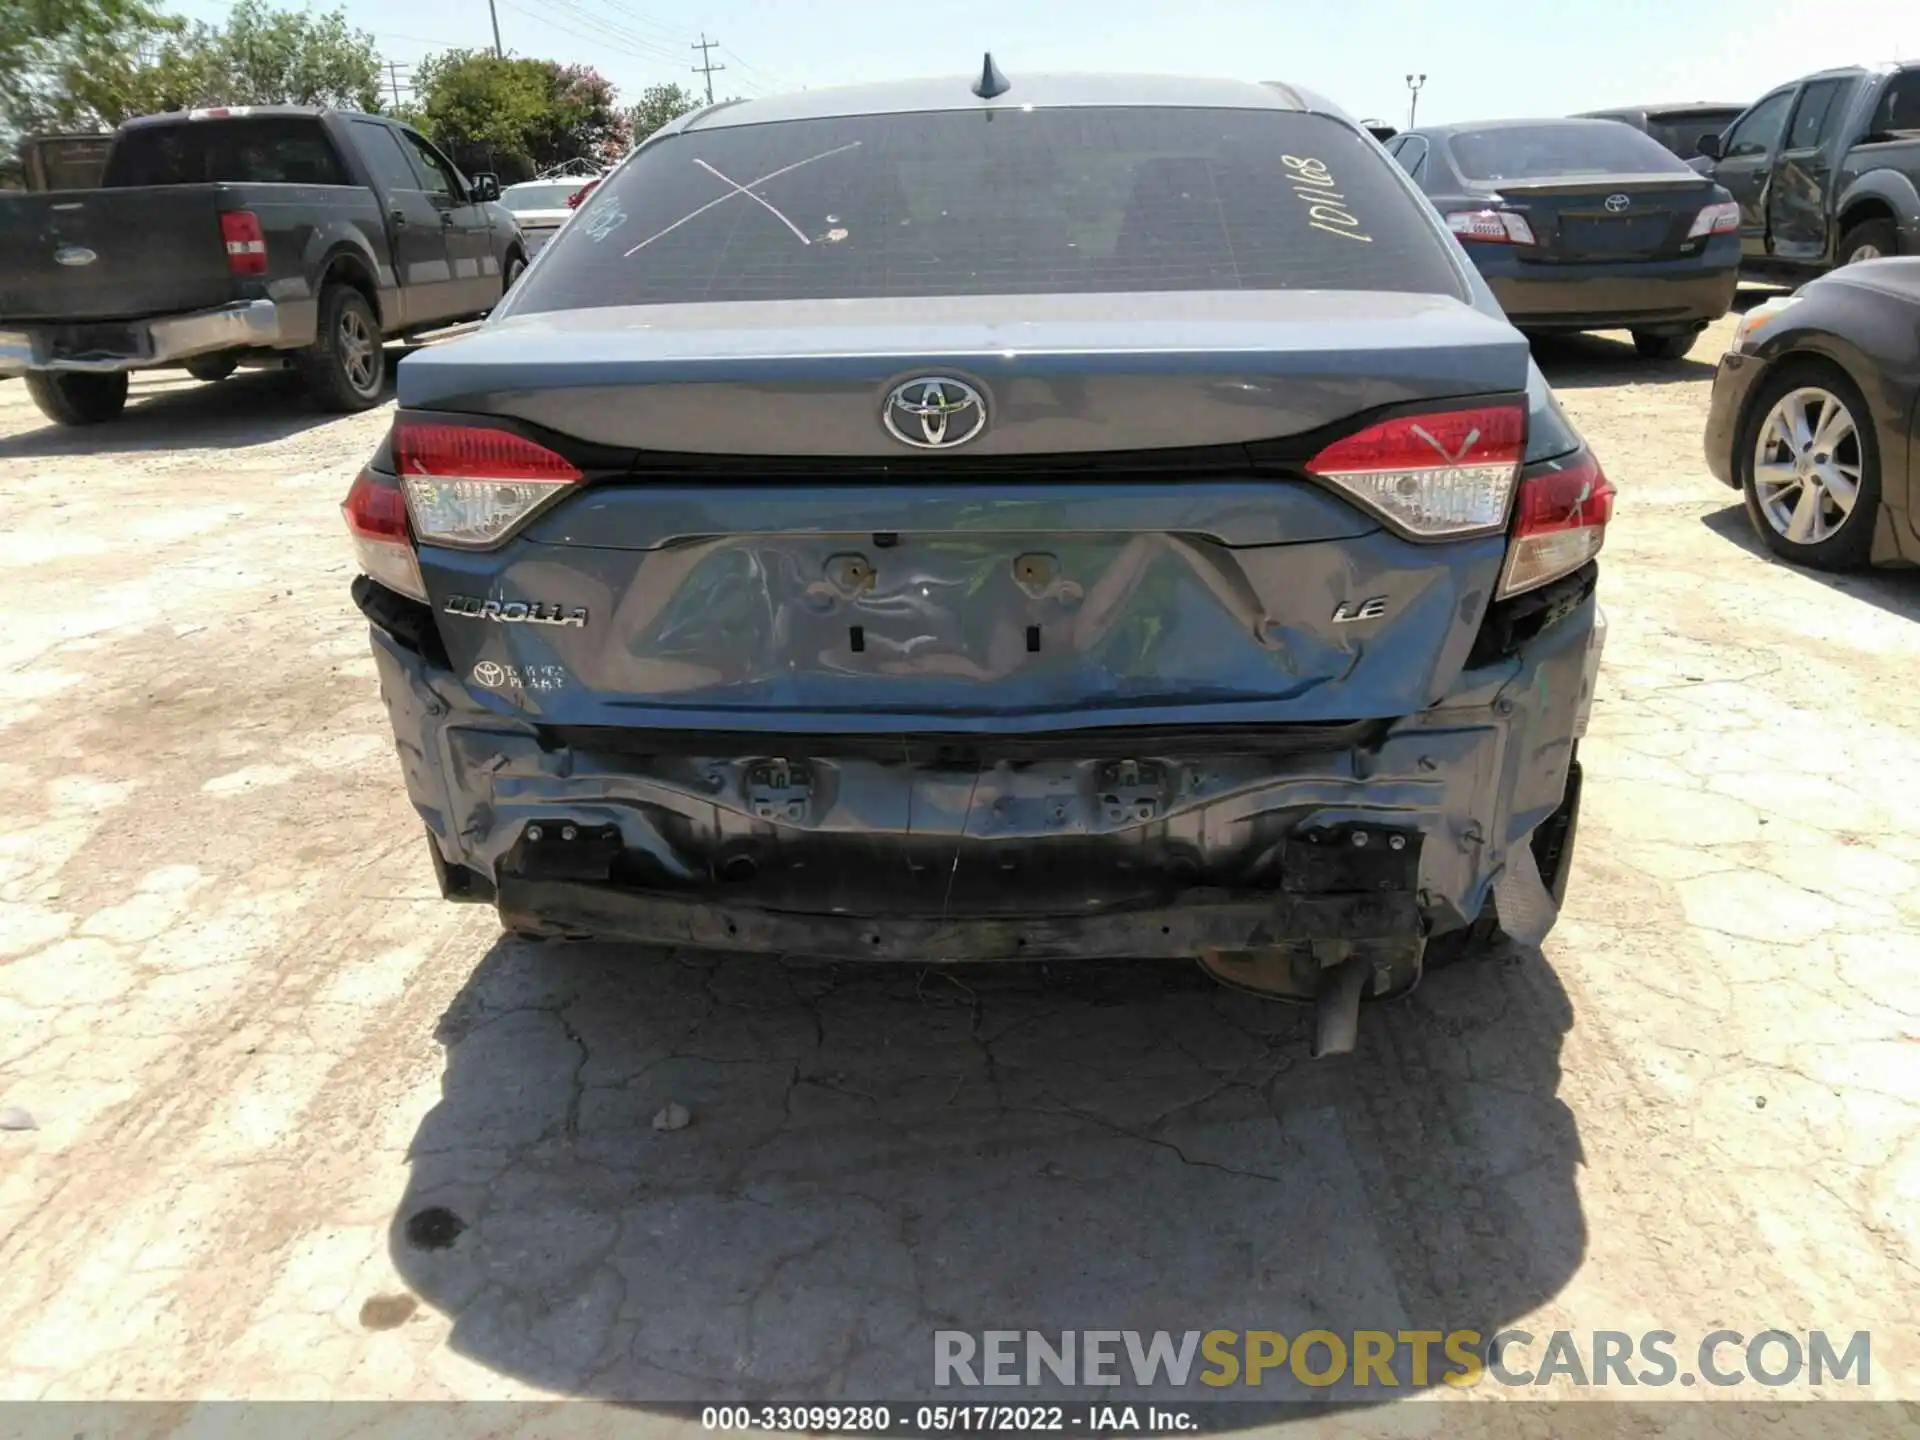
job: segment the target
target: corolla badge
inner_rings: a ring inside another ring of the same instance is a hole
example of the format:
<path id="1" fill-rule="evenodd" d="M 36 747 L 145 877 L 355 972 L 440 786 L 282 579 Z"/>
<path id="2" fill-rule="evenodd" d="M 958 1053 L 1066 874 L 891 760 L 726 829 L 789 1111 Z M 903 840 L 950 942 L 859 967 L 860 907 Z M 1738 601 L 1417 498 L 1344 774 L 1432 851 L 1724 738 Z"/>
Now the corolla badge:
<path id="1" fill-rule="evenodd" d="M 453 595 L 448 598 L 443 608 L 447 614 L 505 624 L 528 624 L 567 627 L 584 627 L 588 622 L 588 611 L 583 607 L 566 606 L 556 602 L 483 600 L 475 597 Z"/>
<path id="2" fill-rule="evenodd" d="M 882 416 L 884 427 L 896 439 L 914 448 L 943 449 L 957 447 L 977 437 L 986 427 L 988 416 L 984 397 L 969 383 L 950 377 L 925 375 L 895 386 L 888 394 Z"/>
<path id="3" fill-rule="evenodd" d="M 54 252 L 54 260 L 62 266 L 79 267 L 92 264 L 97 258 L 95 251 L 83 246 L 63 246 Z"/>
<path id="4" fill-rule="evenodd" d="M 1604 202 L 1605 209 L 1611 213 L 1619 213 L 1628 209 L 1631 203 L 1630 197 L 1623 193 L 1615 193 L 1607 197 Z"/>

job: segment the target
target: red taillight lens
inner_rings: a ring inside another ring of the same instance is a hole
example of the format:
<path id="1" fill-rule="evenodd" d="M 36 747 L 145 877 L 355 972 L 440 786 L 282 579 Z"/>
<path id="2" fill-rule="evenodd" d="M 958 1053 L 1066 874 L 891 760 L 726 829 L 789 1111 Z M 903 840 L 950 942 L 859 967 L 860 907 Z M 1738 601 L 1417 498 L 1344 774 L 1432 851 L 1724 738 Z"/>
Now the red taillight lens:
<path id="1" fill-rule="evenodd" d="M 406 504 L 396 480 L 365 469 L 355 478 L 341 509 L 354 544 L 357 560 L 363 572 L 388 588 L 422 601 L 428 598 L 409 531 Z"/>
<path id="2" fill-rule="evenodd" d="M 581 479 L 581 472 L 561 455 L 511 431 L 477 426 L 400 420 L 393 431 L 393 455 L 399 474 L 472 478 L 571 481 Z"/>
<path id="3" fill-rule="evenodd" d="M 1526 218 L 1514 212 L 1489 208 L 1476 211 L 1448 213 L 1445 218 L 1450 230 L 1463 241 L 1469 241 L 1531 245 L 1537 243 Z"/>
<path id="4" fill-rule="evenodd" d="M 1501 527 L 1525 446 L 1526 411 L 1514 403 L 1394 417 L 1330 444 L 1307 463 L 1307 472 L 1336 485 L 1415 536 L 1441 538 Z"/>
<path id="5" fill-rule="evenodd" d="M 1512 542 L 1499 590 L 1502 597 L 1520 593 L 1575 571 L 1599 553 L 1611 515 L 1616 491 L 1591 453 L 1583 450 L 1557 469 L 1523 477 L 1516 505 Z"/>
<path id="6" fill-rule="evenodd" d="M 220 224 L 230 273 L 235 276 L 257 276 L 266 274 L 268 266 L 267 248 L 263 230 L 256 215 L 248 211 L 230 211 L 221 213 Z"/>
<path id="7" fill-rule="evenodd" d="M 568 197 L 566 204 L 570 208 L 577 208 L 593 191 L 599 182 L 598 179 L 591 181 Z"/>
<path id="8" fill-rule="evenodd" d="M 466 547 L 494 545 L 570 485 L 582 479 L 582 472 L 563 456 L 520 435 L 497 428 L 404 420 L 395 423 L 392 448 L 416 536 L 423 542 Z"/>

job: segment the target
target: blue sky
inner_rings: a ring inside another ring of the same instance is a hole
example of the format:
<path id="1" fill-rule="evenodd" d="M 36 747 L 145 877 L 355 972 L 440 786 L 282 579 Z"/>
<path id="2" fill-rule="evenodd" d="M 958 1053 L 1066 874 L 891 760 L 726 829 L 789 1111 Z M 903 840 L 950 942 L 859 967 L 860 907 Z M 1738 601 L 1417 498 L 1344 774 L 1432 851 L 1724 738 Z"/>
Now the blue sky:
<path id="1" fill-rule="evenodd" d="M 1886 0 L 1367 0 L 941 0 L 496 0 L 503 44 L 514 53 L 594 64 L 628 94 L 665 79 L 695 85 L 693 43 L 702 32 L 718 40 L 716 94 L 736 94 L 965 71 L 990 47 L 1004 71 L 1110 70 L 1188 73 L 1297 81 L 1328 94 L 1357 116 L 1406 123 L 1406 72 L 1426 72 L 1419 118 L 1435 122 L 1526 114 L 1559 114 L 1613 104 L 1683 99 L 1748 100 L 1781 81 L 1822 66 L 1920 57 L 1920 3 Z M 491 43 L 486 0 L 320 0 L 303 8 L 344 8 L 354 24 L 375 34 L 385 56 L 404 65 L 440 48 Z M 177 14 L 218 20 L 230 0 L 170 0 Z"/>

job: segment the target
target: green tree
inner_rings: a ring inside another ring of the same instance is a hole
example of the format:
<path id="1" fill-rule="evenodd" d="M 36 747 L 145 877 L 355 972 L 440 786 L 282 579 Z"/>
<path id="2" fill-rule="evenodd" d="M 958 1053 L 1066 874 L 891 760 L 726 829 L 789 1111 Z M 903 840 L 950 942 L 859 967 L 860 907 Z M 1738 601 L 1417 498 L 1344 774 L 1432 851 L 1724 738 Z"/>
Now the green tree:
<path id="1" fill-rule="evenodd" d="M 500 58 L 481 50 L 454 50 L 427 57 L 416 72 L 419 121 L 430 136 L 449 149 L 518 157 L 530 171 L 581 158 L 604 163 L 619 158 L 631 144 L 628 117 L 618 108 L 615 87 L 590 66 L 564 66 L 549 60 Z"/>
<path id="2" fill-rule="evenodd" d="M 380 62 L 373 35 L 349 27 L 341 10 L 318 14 L 272 9 L 261 0 L 240 0 L 223 25 L 184 24 L 148 8 L 144 0 L 0 0 L 0 124 L 15 129 L 115 125 L 131 116 L 201 105 L 228 104 L 314 104 L 368 110 L 379 107 Z"/>
<path id="3" fill-rule="evenodd" d="M 542 63 L 546 67 L 549 104 L 548 115 L 529 137 L 530 151 L 541 167 L 558 165 L 575 158 L 610 164 L 623 156 L 631 146 L 633 136 L 629 116 L 618 107 L 615 87 L 591 67 L 578 65 L 563 66 L 551 61 Z"/>
<path id="4" fill-rule="evenodd" d="M 701 107 L 702 102 L 678 83 L 664 83 L 651 86 L 642 92 L 639 100 L 628 113 L 634 143 L 643 141 L 663 126 L 682 115 Z"/>
<path id="5" fill-rule="evenodd" d="M 126 96 L 144 65 L 142 54 L 181 25 L 143 0 L 0 0 L 0 129 L 9 151 L 20 133 L 35 129 L 87 127 L 122 119 Z"/>
<path id="6" fill-rule="evenodd" d="M 551 106 L 550 81 L 542 62 L 495 57 L 490 51 L 457 49 L 428 56 L 416 69 L 415 88 L 419 98 L 418 117 L 424 131 L 444 146 L 472 146 L 529 156 L 528 137 L 548 119 Z"/>
<path id="7" fill-rule="evenodd" d="M 269 8 L 262 0 L 240 0 L 223 26 L 196 25 L 164 45 L 147 78 L 147 98 L 162 108 L 212 104 L 305 104 L 371 111 L 379 108 L 381 64 L 373 35 L 350 28 L 342 10 L 318 14 Z"/>

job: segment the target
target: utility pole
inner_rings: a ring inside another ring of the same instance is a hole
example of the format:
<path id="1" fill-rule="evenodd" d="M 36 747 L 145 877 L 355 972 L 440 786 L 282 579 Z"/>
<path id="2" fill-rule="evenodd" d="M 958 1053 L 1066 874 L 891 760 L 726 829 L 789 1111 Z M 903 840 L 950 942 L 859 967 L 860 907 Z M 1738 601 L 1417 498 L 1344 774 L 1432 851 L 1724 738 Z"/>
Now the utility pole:
<path id="1" fill-rule="evenodd" d="M 1409 73 L 1405 78 L 1410 94 L 1408 129 L 1414 128 L 1418 95 L 1427 78 L 1426 74 L 1422 73 L 1417 75 Z"/>
<path id="2" fill-rule="evenodd" d="M 708 52 L 717 47 L 718 42 L 707 40 L 702 30 L 700 41 L 689 47 L 702 52 L 703 64 L 692 67 L 692 72 L 702 74 L 705 78 L 706 101 L 710 105 L 714 103 L 712 80 L 713 73 L 725 70 L 725 65 L 714 65 L 711 61 Z"/>
<path id="3" fill-rule="evenodd" d="M 488 0 L 490 16 L 492 24 L 493 41 L 496 58 L 503 58 L 503 52 L 501 41 L 495 0 Z"/>
<path id="4" fill-rule="evenodd" d="M 390 81 L 393 103 L 397 110 L 401 104 L 399 71 L 408 70 L 412 66 L 389 61 L 387 65 L 390 76 Z"/>

